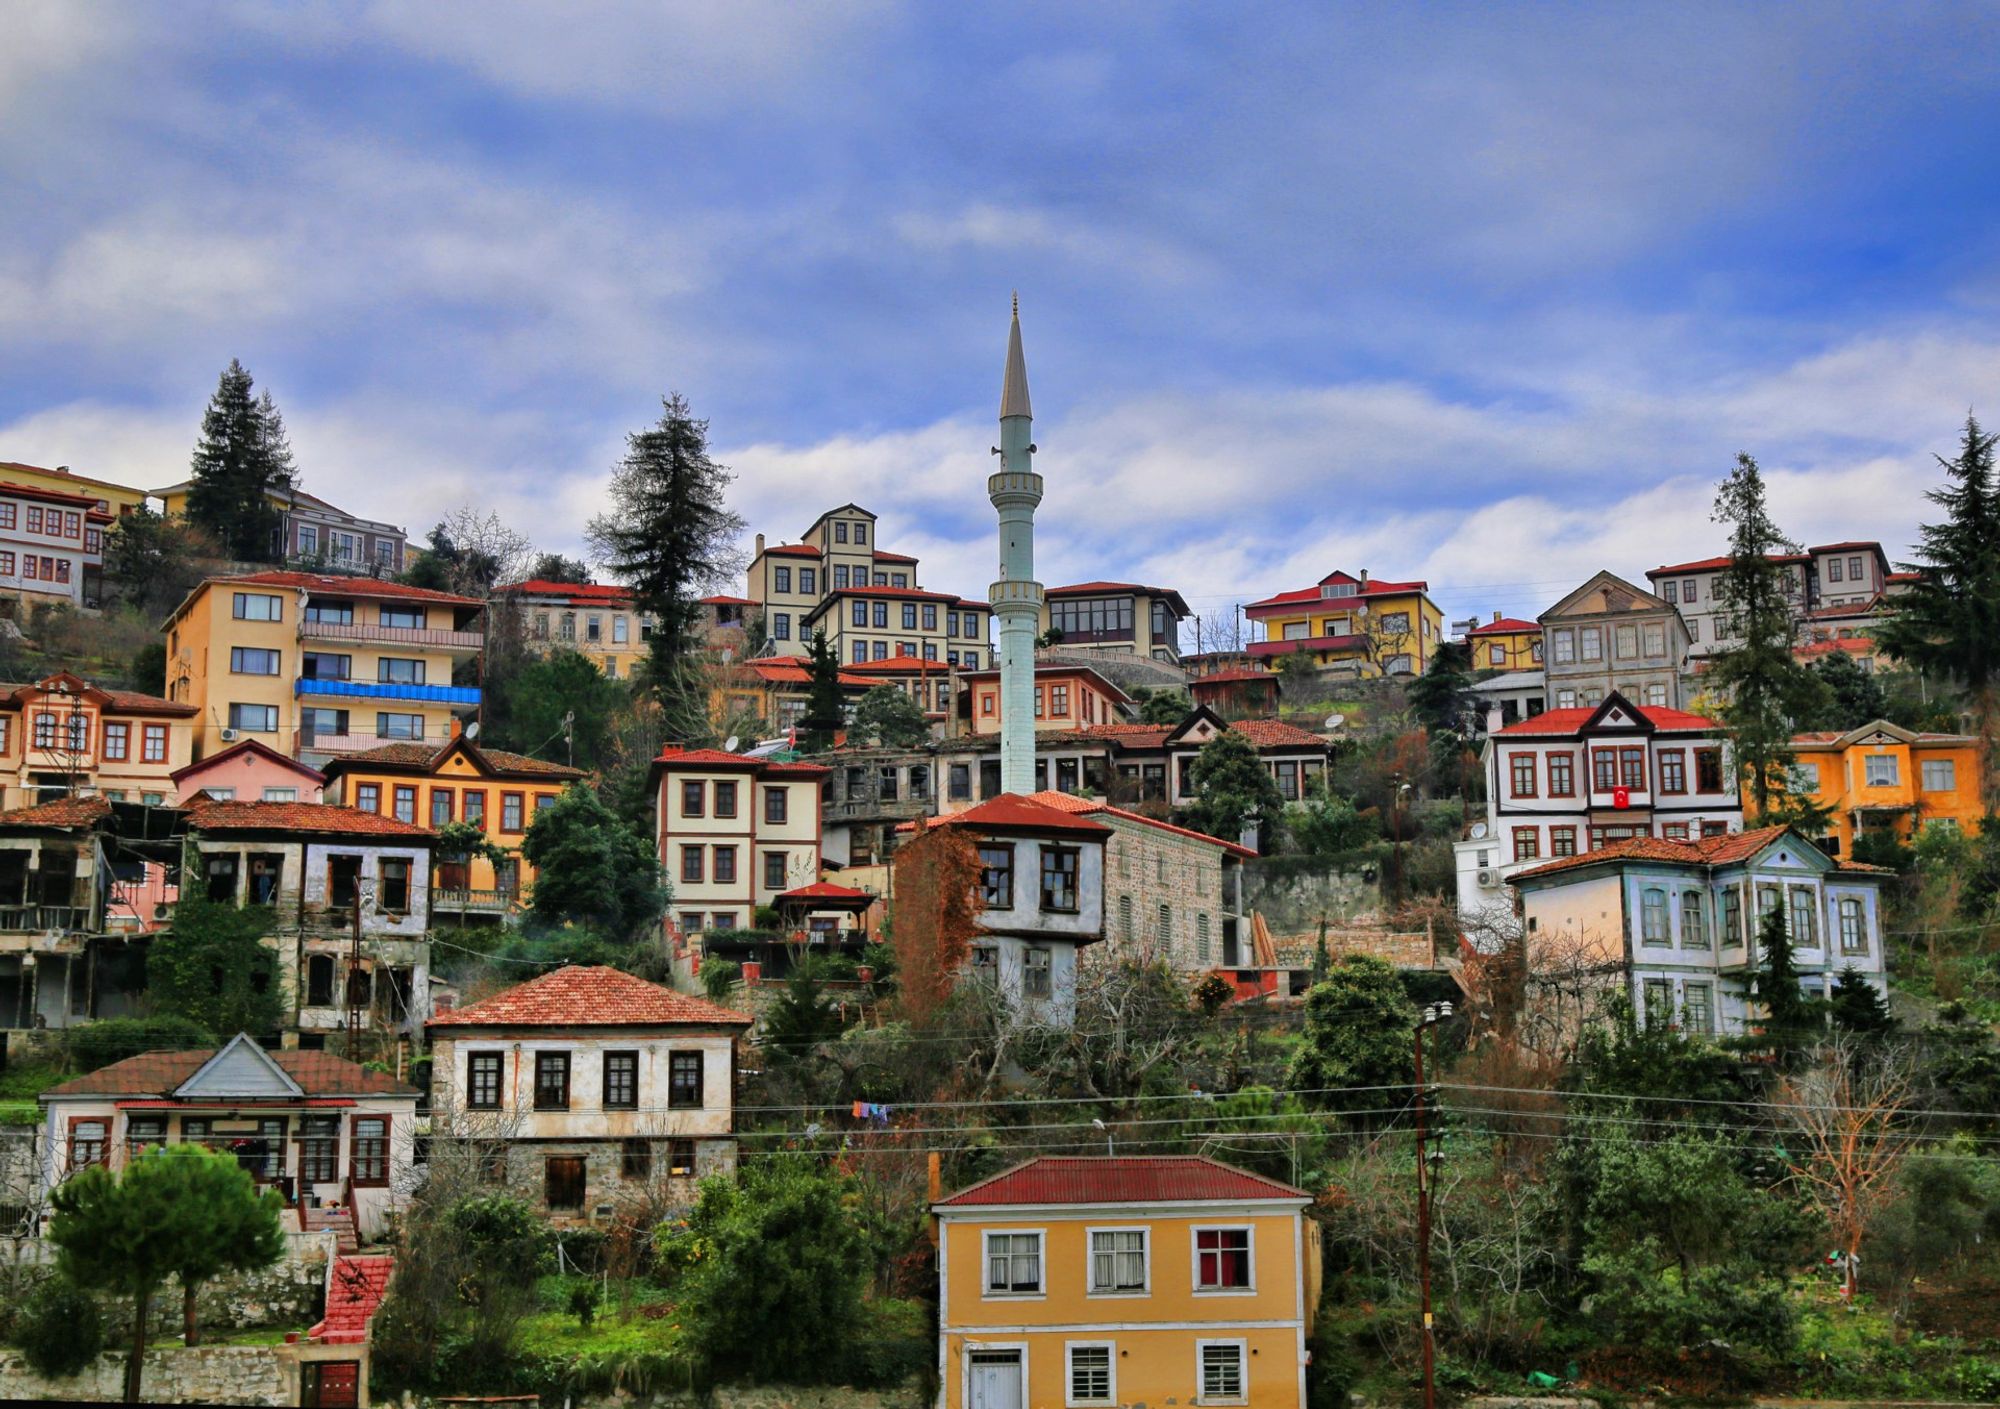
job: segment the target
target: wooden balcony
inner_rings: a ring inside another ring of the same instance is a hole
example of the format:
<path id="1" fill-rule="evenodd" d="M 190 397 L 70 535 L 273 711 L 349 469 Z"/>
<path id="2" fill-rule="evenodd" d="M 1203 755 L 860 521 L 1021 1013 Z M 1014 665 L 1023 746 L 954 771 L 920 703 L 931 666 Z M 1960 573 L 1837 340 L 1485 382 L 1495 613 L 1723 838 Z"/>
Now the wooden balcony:
<path id="1" fill-rule="evenodd" d="M 469 889 L 434 887 L 431 900 L 431 913 L 486 914 L 504 915 L 512 908 L 516 900 L 516 892 L 496 889 Z"/>
<path id="2" fill-rule="evenodd" d="M 299 624 L 298 633 L 300 639 L 390 644 L 456 652 L 475 653 L 483 649 L 483 632 L 430 628 L 387 627 L 375 624 L 304 621 Z"/>

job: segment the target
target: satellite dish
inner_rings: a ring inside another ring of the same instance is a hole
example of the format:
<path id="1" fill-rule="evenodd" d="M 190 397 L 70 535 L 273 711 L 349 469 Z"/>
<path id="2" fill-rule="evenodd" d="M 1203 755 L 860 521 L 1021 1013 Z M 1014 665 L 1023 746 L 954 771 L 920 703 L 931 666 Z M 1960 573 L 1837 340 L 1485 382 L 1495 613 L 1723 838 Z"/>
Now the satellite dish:
<path id="1" fill-rule="evenodd" d="M 1477 822 L 1472 825 L 1469 833 L 1471 838 L 1475 840 L 1484 839 L 1487 834 L 1487 824 L 1483 822 Z"/>
<path id="2" fill-rule="evenodd" d="M 466 726 L 463 732 L 464 736 L 469 742 L 478 739 L 481 726 L 478 721 L 473 721 Z"/>
<path id="3" fill-rule="evenodd" d="M 723 751 L 729 753 L 733 753 L 737 752 L 740 746 L 740 741 L 739 737 L 735 735 L 730 735 L 723 745 Z"/>
<path id="4" fill-rule="evenodd" d="M 1328 716 L 1325 721 L 1323 727 L 1326 731 L 1333 731 L 1343 728 L 1345 724 L 1345 716 L 1337 712 Z"/>

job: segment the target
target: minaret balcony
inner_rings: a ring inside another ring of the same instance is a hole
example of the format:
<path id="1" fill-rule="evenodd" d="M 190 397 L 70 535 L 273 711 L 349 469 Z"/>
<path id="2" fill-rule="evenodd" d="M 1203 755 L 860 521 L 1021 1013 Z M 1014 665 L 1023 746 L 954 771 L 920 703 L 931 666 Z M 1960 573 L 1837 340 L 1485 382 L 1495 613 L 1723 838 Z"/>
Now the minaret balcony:
<path id="1" fill-rule="evenodd" d="M 1025 579 L 1012 579 L 993 582 L 989 589 L 989 601 L 997 613 L 1005 614 L 1009 607 L 1017 609 L 1024 607 L 1038 611 L 1042 606 L 1044 595 L 1043 585 L 1037 581 Z"/>
<path id="2" fill-rule="evenodd" d="M 1003 507 L 1010 503 L 1036 505 L 1043 499 L 1044 489 L 1043 477 L 1032 471 L 1002 470 L 989 476 L 988 486 L 989 498 L 997 507 Z"/>

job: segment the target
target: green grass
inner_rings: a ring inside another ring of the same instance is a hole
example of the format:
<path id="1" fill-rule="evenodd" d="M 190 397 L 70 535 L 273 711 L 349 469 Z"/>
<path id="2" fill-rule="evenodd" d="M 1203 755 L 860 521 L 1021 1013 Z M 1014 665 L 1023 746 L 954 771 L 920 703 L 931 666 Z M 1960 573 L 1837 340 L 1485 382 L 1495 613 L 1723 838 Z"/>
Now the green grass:
<path id="1" fill-rule="evenodd" d="M 243 1346 L 271 1346 L 283 1344 L 288 1332 L 282 1329 L 259 1328 L 209 1334 L 203 1333 L 201 1344 Z M 297 1332 L 303 1336 L 303 1327 Z"/>
<path id="2" fill-rule="evenodd" d="M 24 1101 L 31 1106 L 40 1093 L 68 1078 L 60 1068 L 51 1065 L 25 1064 L 9 1064 L 5 1071 L 0 1071 L 0 1105 Z"/>

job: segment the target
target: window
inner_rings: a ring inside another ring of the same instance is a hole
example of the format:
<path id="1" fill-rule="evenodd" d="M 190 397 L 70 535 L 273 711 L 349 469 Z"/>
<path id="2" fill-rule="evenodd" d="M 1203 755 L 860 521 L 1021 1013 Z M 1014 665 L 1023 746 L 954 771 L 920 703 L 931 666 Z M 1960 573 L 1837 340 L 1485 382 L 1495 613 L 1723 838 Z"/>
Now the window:
<path id="1" fill-rule="evenodd" d="M 359 810 L 374 813 L 380 813 L 380 785 L 376 783 L 356 783 L 355 807 Z"/>
<path id="2" fill-rule="evenodd" d="M 1720 919 L 1721 941 L 1725 946 L 1739 946 L 1743 943 L 1742 926 L 1742 899 L 1740 890 L 1732 885 L 1721 894 Z"/>
<path id="3" fill-rule="evenodd" d="M 703 882 L 705 875 L 705 849 L 700 845 L 684 844 L 681 848 L 681 878 L 683 882 L 692 883 Z"/>
<path id="4" fill-rule="evenodd" d="M 567 1110 L 569 1106 L 570 1057 L 568 1051 L 556 1052 L 543 1051 L 535 1053 L 535 1073 L 534 1106 L 536 1110 Z"/>
<path id="5" fill-rule="evenodd" d="M 1615 628 L 1614 636 L 1615 652 L 1618 659 L 1631 659 L 1638 655 L 1638 636 L 1637 627 L 1630 625 L 1620 625 Z"/>
<path id="6" fill-rule="evenodd" d="M 1514 859 L 1518 862 L 1538 859 L 1540 855 L 1539 827 L 1518 827 L 1513 829 Z"/>
<path id="7" fill-rule="evenodd" d="M 422 685 L 426 683 L 426 662 L 420 659 L 384 657 L 378 660 L 378 683 L 409 685 Z"/>
<path id="8" fill-rule="evenodd" d="M 1197 1229 L 1195 1233 L 1196 1270 L 1195 1285 L 1197 1291 L 1249 1290 L 1252 1286 L 1251 1231 L 1248 1227 Z"/>
<path id="9" fill-rule="evenodd" d="M 424 736 L 424 722 L 422 714 L 406 713 L 378 712 L 376 716 L 376 732 L 381 738 L 395 740 L 421 740 Z"/>
<path id="10" fill-rule="evenodd" d="M 888 604 L 884 601 L 878 601 L 873 602 L 873 626 L 878 629 L 886 629 L 888 625 Z"/>
<path id="11" fill-rule="evenodd" d="M 1669 943 L 1667 903 L 1666 893 L 1662 888 L 1648 888 L 1642 890 L 1642 942 L 1651 945 L 1665 945 Z"/>
<path id="12" fill-rule="evenodd" d="M 502 792 L 501 797 L 501 831 L 506 832 L 518 833 L 523 831 L 524 802 L 523 794 Z"/>
<path id="13" fill-rule="evenodd" d="M 699 1051 L 677 1051 L 670 1054 L 668 1103 L 669 1109 L 700 1109 L 704 1106 L 703 1053 Z"/>
<path id="14" fill-rule="evenodd" d="M 545 1159 L 545 1205 L 551 1209 L 579 1209 L 583 1206 L 586 1190 L 586 1174 L 585 1159 L 581 1156 L 552 1156 Z"/>
<path id="15" fill-rule="evenodd" d="M 1864 756 L 1865 785 L 1870 787 L 1893 786 L 1899 783 L 1899 770 L 1897 756 L 1890 754 Z"/>
<path id="16" fill-rule="evenodd" d="M 1587 627 L 1579 629 L 1580 658 L 1588 663 L 1602 660 L 1602 639 L 1598 628 Z"/>
<path id="17" fill-rule="evenodd" d="M 1144 1292 L 1148 1285 L 1147 1233 L 1145 1229 L 1118 1229 L 1114 1230 L 1092 1230 L 1090 1234 L 1091 1259 L 1089 1288 L 1092 1294 L 1112 1294 Z"/>
<path id="18" fill-rule="evenodd" d="M 857 545 L 865 545 L 868 541 L 868 527 L 866 523 L 856 522 L 853 526 L 853 542 Z"/>
<path id="19" fill-rule="evenodd" d="M 346 680 L 351 677 L 351 655 L 307 651 L 301 655 L 301 673 L 303 678 L 318 680 Z"/>
<path id="20" fill-rule="evenodd" d="M 1827 561 L 1827 577 L 1830 582 L 1838 582 L 1843 580 L 1843 564 L 1840 558 L 1832 558 Z"/>
<path id="21" fill-rule="evenodd" d="M 774 591 L 781 593 L 791 593 L 791 571 L 789 567 L 779 566 L 774 569 Z"/>
<path id="22" fill-rule="evenodd" d="M 351 1145 L 351 1177 L 355 1187 L 384 1187 L 388 1181 L 388 1118 L 384 1116 L 356 1116 L 353 1121 Z"/>
<path id="23" fill-rule="evenodd" d="M 501 1088 L 504 1054 L 497 1052 L 475 1052 L 468 1055 L 467 1094 L 467 1109 L 486 1110 L 499 1109 L 501 1104 Z"/>
<path id="24" fill-rule="evenodd" d="M 1011 1233 L 988 1232 L 984 1235 L 987 1270 L 986 1295 L 1039 1295 L 1042 1291 L 1042 1236 L 1041 1232 Z"/>
<path id="25" fill-rule="evenodd" d="M 1067 1406 L 1106 1405 L 1115 1402 L 1113 1346 L 1109 1343 L 1065 1342 Z"/>
<path id="26" fill-rule="evenodd" d="M 435 828 L 449 824 L 453 820 L 454 808 L 454 796 L 452 790 L 443 788 L 433 788 L 431 792 L 430 825 Z"/>
<path id="27" fill-rule="evenodd" d="M 1663 623 L 1647 623 L 1643 629 L 1643 641 L 1645 654 L 1649 657 L 1658 657 L 1665 654 L 1665 635 Z"/>
<path id="28" fill-rule="evenodd" d="M 1025 997 L 1040 999 L 1047 998 L 1052 995 L 1052 979 L 1051 950 L 1042 946 L 1031 946 L 1024 950 L 1023 991 Z"/>
<path id="29" fill-rule="evenodd" d="M 766 824 L 779 825 L 788 822 L 788 790 L 782 786 L 771 786 L 764 789 L 764 820 Z"/>
<path id="30" fill-rule="evenodd" d="M 338 1181 L 339 1116 L 306 1115 L 302 1118 L 299 1130 L 299 1177 L 303 1184 L 330 1184 Z"/>
<path id="31" fill-rule="evenodd" d="M 278 727 L 278 710 L 276 706 L 232 703 L 229 707 L 229 727 L 242 731 L 266 733 L 275 733 Z"/>
<path id="32" fill-rule="evenodd" d="M 397 820 L 411 824 L 416 823 L 417 789 L 415 785 L 396 785 L 393 790 L 393 815 Z"/>
<path id="33" fill-rule="evenodd" d="M 1955 760 L 1923 760 L 1920 765 L 1922 790 L 1926 792 L 1951 792 L 1956 791 Z"/>
<path id="34" fill-rule="evenodd" d="M 1512 795 L 1518 799 L 1538 796 L 1536 756 L 1528 751 L 1509 754 Z"/>
<path id="35" fill-rule="evenodd" d="M 696 1172 L 695 1141 L 685 1138 L 669 1140 L 668 1169 L 669 1178 L 692 1178 Z"/>
<path id="36" fill-rule="evenodd" d="M 232 647 L 231 652 L 231 673 L 270 676 L 277 676 L 280 672 L 281 654 L 278 650 Z"/>
<path id="37" fill-rule="evenodd" d="M 106 722 L 104 730 L 103 754 L 104 760 L 114 762 L 127 760 L 129 755 L 130 724 Z"/>
<path id="38" fill-rule="evenodd" d="M 462 797 L 461 812 L 463 822 L 483 827 L 485 814 L 485 792 L 477 790 L 467 790 Z"/>
<path id="39" fill-rule="evenodd" d="M 298 789 L 289 787 L 267 787 L 262 790 L 262 800 L 266 802 L 298 802 Z"/>
<path id="40" fill-rule="evenodd" d="M 1684 948 L 1705 950 L 1710 947 L 1707 925 L 1707 912 L 1703 892 L 1690 890 L 1683 892 L 1681 902 L 1681 943 Z"/>
<path id="41" fill-rule="evenodd" d="M 902 607 L 901 615 L 902 629 L 907 630 L 917 630 L 917 606 L 913 603 L 905 603 Z"/>
<path id="42" fill-rule="evenodd" d="M 234 594 L 232 614 L 235 619 L 255 621 L 282 621 L 282 598 L 275 595 L 239 592 Z"/>
<path id="43" fill-rule="evenodd" d="M 1552 797 L 1574 797 L 1574 756 L 1565 751 L 1548 755 L 1549 792 Z"/>
<path id="44" fill-rule="evenodd" d="M 104 1120 L 73 1119 L 70 1128 L 69 1169 L 74 1171 L 96 1164 L 106 1163 L 109 1135 L 109 1122 Z"/>
<path id="45" fill-rule="evenodd" d="M 1721 750 L 1712 748 L 1694 750 L 1696 781 L 1696 791 L 1706 793 L 1716 793 L 1724 791 Z"/>
<path id="46" fill-rule="evenodd" d="M 1845 955 L 1863 955 L 1868 950 L 1867 938 L 1863 923 L 1863 904 L 1858 898 L 1842 898 L 1838 903 L 1837 909 L 1840 950 Z"/>
<path id="47" fill-rule="evenodd" d="M 13 551 L 0 552 L 0 574 L 11 576 L 16 573 L 16 555 Z"/>
<path id="48" fill-rule="evenodd" d="M 407 859 L 385 858 L 380 861 L 380 874 L 378 891 L 381 911 L 390 915 L 405 915 L 409 913 L 411 900 L 410 863 Z"/>
<path id="49" fill-rule="evenodd" d="M 1551 636 L 1554 663 L 1559 664 L 1574 663 L 1576 656 L 1574 634 L 1569 628 L 1552 631 Z"/>
<path id="50" fill-rule="evenodd" d="M 1643 1017 L 1648 1026 L 1669 1026 L 1673 1020 L 1671 982 L 1664 978 L 1646 978 L 1643 983 Z"/>
<path id="51" fill-rule="evenodd" d="M 983 903 L 987 909 L 1011 909 L 1013 902 L 1013 881 L 1014 851 L 1011 845 L 979 845 L 978 852 L 981 869 L 981 886 Z"/>
<path id="52" fill-rule="evenodd" d="M 643 1181 L 651 1178 L 652 1150 L 650 1142 L 641 1138 L 626 1138 L 621 1143 L 620 1175 L 622 1179 Z"/>
<path id="53" fill-rule="evenodd" d="M 1576 855 L 1576 826 L 1551 826 L 1550 831 L 1550 856 L 1558 858 Z"/>
<path id="54" fill-rule="evenodd" d="M 699 781 L 683 781 L 681 792 L 681 810 L 683 817 L 696 818 L 706 816 L 706 783 Z"/>
<path id="55" fill-rule="evenodd" d="M 384 605 L 379 610 L 378 617 L 379 625 L 386 628 L 417 630 L 423 629 L 426 624 L 426 612 L 424 608 L 412 606 L 396 606 Z"/>
<path id="56" fill-rule="evenodd" d="M 1196 929 L 1196 957 L 1199 962 L 1208 962 L 1211 953 L 1210 918 L 1206 912 L 1197 914 Z"/>
<path id="57" fill-rule="evenodd" d="M 1205 1404 L 1246 1402 L 1245 1347 L 1243 1341 L 1199 1341 L 1197 1345 L 1200 1376 L 1199 1403 Z"/>
<path id="58" fill-rule="evenodd" d="M 844 521 L 836 521 L 834 525 L 835 541 L 839 543 L 848 543 L 848 524 Z"/>
<path id="59" fill-rule="evenodd" d="M 337 602 L 317 601 L 308 604 L 304 609 L 304 619 L 309 622 L 349 625 L 353 624 L 353 604 L 349 602 Z"/>
<path id="60" fill-rule="evenodd" d="M 1660 792 L 1667 794 L 1683 794 L 1687 791 L 1686 784 L 1685 751 L 1677 749 L 1663 751 L 1657 756 L 1660 779 Z"/>
<path id="61" fill-rule="evenodd" d="M 954 801 L 971 800 L 971 773 L 969 764 L 953 763 L 948 767 L 948 799 Z"/>
<path id="62" fill-rule="evenodd" d="M 1819 944 L 1816 921 L 1816 901 L 1813 891 L 1807 887 L 1791 887 L 1790 892 L 1790 935 L 1794 949 L 1816 949 Z"/>
<path id="63" fill-rule="evenodd" d="M 1667 686 L 1662 683 L 1655 683 L 1645 686 L 1645 705 L 1650 708 L 1663 708 L 1667 706 Z"/>
<path id="64" fill-rule="evenodd" d="M 1702 1034 L 1712 1034 L 1714 1030 L 1714 1009 L 1712 986 L 1706 983 L 1687 982 L 1684 991 L 1684 1008 L 1688 1030 Z"/>
<path id="65" fill-rule="evenodd" d="M 1044 845 L 1040 850 L 1040 869 L 1041 873 L 1040 902 L 1043 911 L 1069 913 L 1077 911 L 1077 888 L 1079 852 L 1070 848 Z"/>
<path id="66" fill-rule="evenodd" d="M 817 595 L 817 573 L 814 568 L 799 568 L 798 579 L 799 592 L 806 595 Z"/>
<path id="67" fill-rule="evenodd" d="M 852 602 L 851 609 L 851 624 L 856 627 L 866 627 L 868 623 L 868 617 L 867 604 L 865 600 L 857 599 Z"/>
<path id="68" fill-rule="evenodd" d="M 603 1056 L 603 1105 L 605 1109 L 634 1109 L 637 1105 L 637 1082 L 638 1060 L 637 1053 L 629 1051 L 608 1051 Z"/>
<path id="69" fill-rule="evenodd" d="M 1562 689 L 1557 691 L 1556 698 L 1556 708 L 1567 709 L 1576 707 L 1577 701 L 1577 692 L 1573 689 Z"/>

